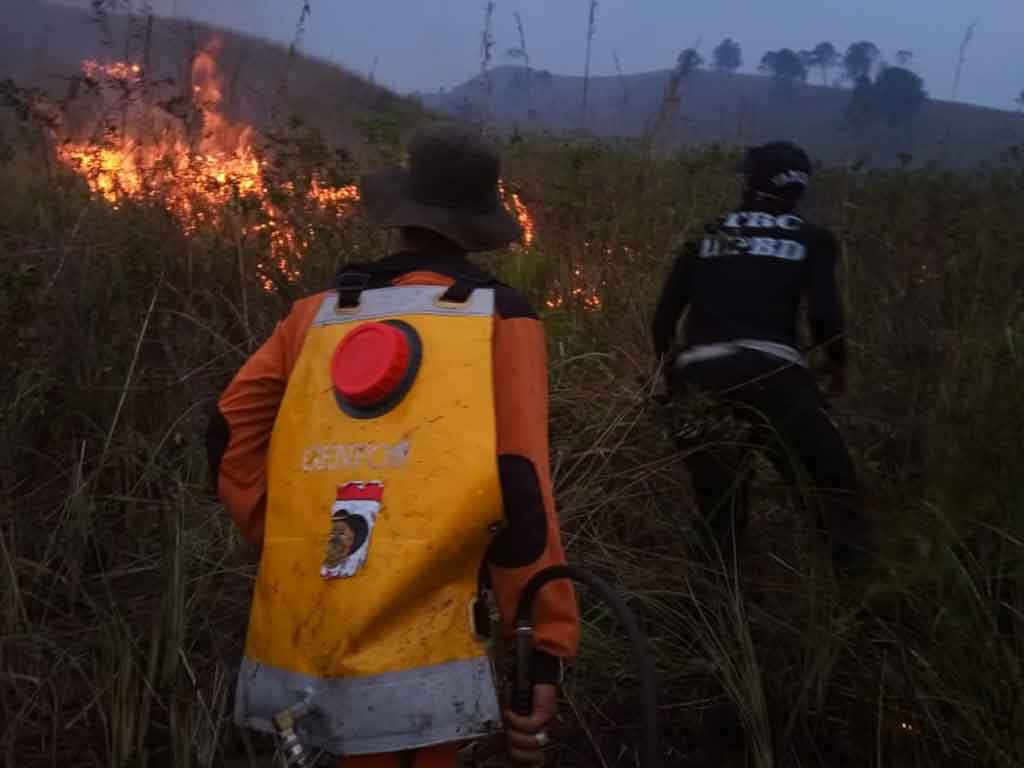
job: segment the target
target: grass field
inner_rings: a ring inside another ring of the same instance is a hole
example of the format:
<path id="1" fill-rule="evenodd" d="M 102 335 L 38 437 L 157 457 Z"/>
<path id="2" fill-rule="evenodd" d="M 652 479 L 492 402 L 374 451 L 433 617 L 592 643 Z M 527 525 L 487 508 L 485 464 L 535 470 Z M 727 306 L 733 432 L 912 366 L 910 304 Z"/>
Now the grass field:
<path id="1" fill-rule="evenodd" d="M 537 228 L 532 246 L 482 259 L 542 309 L 550 341 L 552 457 L 569 558 L 615 580 L 640 616 L 658 656 L 668 764 L 779 766 L 1014 766 L 1024 762 L 1021 595 L 1024 429 L 1023 169 L 1013 167 L 971 176 L 925 171 L 820 172 L 806 210 L 843 239 L 842 285 L 851 316 L 852 393 L 835 408 L 856 456 L 881 538 L 882 565 L 860 592 L 836 587 L 795 500 L 767 471 L 743 562 L 711 570 L 689 556 L 686 529 L 693 520 L 685 473 L 671 446 L 669 414 L 651 399 L 653 364 L 646 329 L 673 240 L 698 229 L 736 196 L 728 150 L 653 156 L 635 144 L 524 139 L 506 146 L 507 182 L 529 208 Z M 0 574 L 0 751 L 7 766 L 236 766 L 266 764 L 268 744 L 239 732 L 230 722 L 235 669 L 241 652 L 255 561 L 210 493 L 202 434 L 216 395 L 297 297 L 326 286 L 339 264 L 380 253 L 384 242 L 356 213 L 338 218 L 295 193 L 332 162 L 343 177 L 361 169 L 317 144 L 284 138 L 281 167 L 268 169 L 267 194 L 304 242 L 298 280 L 290 282 L 268 262 L 269 234 L 253 225 L 262 209 L 244 194 L 232 194 L 189 233 L 156 199 L 111 205 L 50 154 L 36 126 L 12 119 L 0 123 L 0 320 Z M 563 738 L 551 761 L 566 766 L 633 766 L 637 731 L 634 665 L 617 626 L 585 593 L 583 651 L 567 679 Z"/>

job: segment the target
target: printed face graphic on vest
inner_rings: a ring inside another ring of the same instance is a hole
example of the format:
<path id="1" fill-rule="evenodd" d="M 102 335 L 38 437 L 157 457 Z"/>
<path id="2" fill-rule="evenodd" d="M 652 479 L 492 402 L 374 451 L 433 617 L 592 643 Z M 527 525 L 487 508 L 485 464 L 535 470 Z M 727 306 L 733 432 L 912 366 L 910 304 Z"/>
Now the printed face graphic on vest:
<path id="1" fill-rule="evenodd" d="M 351 482 L 338 487 L 335 501 L 331 509 L 331 528 L 327 538 L 325 558 L 320 575 L 327 580 L 352 577 L 362 568 L 367 559 L 373 528 L 381 508 L 384 486 L 380 481 L 367 482 Z"/>

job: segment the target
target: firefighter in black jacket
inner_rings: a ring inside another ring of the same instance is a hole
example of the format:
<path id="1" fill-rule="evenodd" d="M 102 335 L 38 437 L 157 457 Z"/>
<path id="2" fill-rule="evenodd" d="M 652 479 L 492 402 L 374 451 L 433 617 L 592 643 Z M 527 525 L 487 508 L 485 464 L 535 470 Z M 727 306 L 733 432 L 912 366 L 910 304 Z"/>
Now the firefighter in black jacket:
<path id="1" fill-rule="evenodd" d="M 832 234 L 794 213 L 809 181 L 812 166 L 803 150 L 785 141 L 751 148 L 739 169 L 746 183 L 741 207 L 709 226 L 703 239 L 687 241 L 677 256 L 658 303 L 653 324 L 655 350 L 672 393 L 702 394 L 729 408 L 751 426 L 745 450 L 723 445 L 698 434 L 684 441 L 698 505 L 720 547 L 738 540 L 747 517 L 746 476 L 752 448 L 761 446 L 786 479 L 793 483 L 807 480 L 819 505 L 819 522 L 828 522 L 832 536 L 833 560 L 841 573 L 862 563 L 867 544 L 867 526 L 858 501 L 857 482 L 852 460 L 800 349 L 798 325 L 801 302 L 805 299 L 814 342 L 826 355 L 830 395 L 841 396 L 846 391 L 847 351 L 842 303 L 834 277 L 839 248 Z M 687 308 L 685 345 L 675 346 L 677 322 Z"/>

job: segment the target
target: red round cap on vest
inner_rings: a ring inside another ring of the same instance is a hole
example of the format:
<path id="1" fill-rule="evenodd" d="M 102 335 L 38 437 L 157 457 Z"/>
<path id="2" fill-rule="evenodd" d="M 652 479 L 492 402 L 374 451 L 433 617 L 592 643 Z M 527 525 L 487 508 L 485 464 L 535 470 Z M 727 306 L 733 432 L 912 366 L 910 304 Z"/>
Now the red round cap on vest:
<path id="1" fill-rule="evenodd" d="M 399 390 L 402 385 L 409 368 L 411 352 L 409 339 L 399 328 L 387 323 L 373 322 L 361 326 L 346 336 L 338 345 L 334 353 L 331 366 L 332 379 L 339 394 L 346 401 L 358 407 L 370 408 L 385 401 Z"/>

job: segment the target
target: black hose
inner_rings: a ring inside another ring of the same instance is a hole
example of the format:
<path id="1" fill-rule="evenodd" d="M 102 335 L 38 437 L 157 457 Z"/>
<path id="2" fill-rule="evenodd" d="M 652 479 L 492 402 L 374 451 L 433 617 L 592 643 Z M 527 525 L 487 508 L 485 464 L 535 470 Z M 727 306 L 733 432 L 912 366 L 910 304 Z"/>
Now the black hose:
<path id="1" fill-rule="evenodd" d="M 527 715 L 532 708 L 532 686 L 526 661 L 532 650 L 533 627 L 532 614 L 533 603 L 540 589 L 548 582 L 559 579 L 568 579 L 582 583 L 594 590 L 612 609 L 626 630 L 638 663 L 641 694 L 641 708 L 643 719 L 643 749 L 640 762 L 641 768 L 662 768 L 660 722 L 658 707 L 654 662 L 645 638 L 634 616 L 622 598 L 608 583 L 589 571 L 572 565 L 560 565 L 547 568 L 534 575 L 524 588 L 518 604 L 516 630 L 517 664 L 516 684 L 513 693 L 513 708 Z"/>

